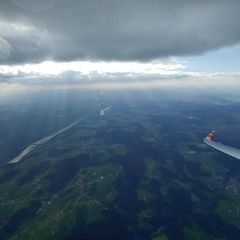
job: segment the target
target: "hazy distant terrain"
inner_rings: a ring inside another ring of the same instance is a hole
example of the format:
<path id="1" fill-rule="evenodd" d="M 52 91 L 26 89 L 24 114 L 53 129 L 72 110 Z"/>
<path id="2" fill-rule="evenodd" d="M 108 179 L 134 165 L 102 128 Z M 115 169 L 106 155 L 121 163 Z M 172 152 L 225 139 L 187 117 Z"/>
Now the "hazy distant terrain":
<path id="1" fill-rule="evenodd" d="M 225 92 L 173 90 L 142 91 L 138 90 L 104 91 L 78 91 L 70 90 L 42 91 L 27 94 L 23 93 L 0 99 L 0 193 L 0 239 L 115 239 L 188 240 L 198 239 L 211 240 L 217 239 L 238 240 L 240 235 L 240 161 L 234 159 L 210 149 L 203 143 L 203 139 L 209 130 L 217 130 L 217 139 L 233 146 L 240 147 L 240 98 L 236 95 Z M 25 148 L 33 143 L 58 131 L 77 120 L 84 118 L 81 122 L 37 148 L 17 164 L 5 164 L 14 158 Z M 100 114 L 102 109 L 110 108 L 104 114 Z"/>

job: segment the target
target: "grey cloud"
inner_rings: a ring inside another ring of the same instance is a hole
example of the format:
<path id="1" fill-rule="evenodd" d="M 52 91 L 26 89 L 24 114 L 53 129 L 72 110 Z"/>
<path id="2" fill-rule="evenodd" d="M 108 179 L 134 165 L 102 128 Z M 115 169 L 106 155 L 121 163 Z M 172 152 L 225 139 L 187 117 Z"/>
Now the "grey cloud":
<path id="1" fill-rule="evenodd" d="M 21 9 L 26 11 L 35 12 L 39 12 L 47 10 L 53 8 L 55 4 L 58 0 L 40 0 L 42 1 L 36 0 L 10 0 L 12 3 Z"/>
<path id="2" fill-rule="evenodd" d="M 11 56 L 11 51 L 13 50 L 11 45 L 4 39 L 0 37 L 0 61 L 3 60 L 3 61 L 7 59 Z"/>
<path id="3" fill-rule="evenodd" d="M 10 35 L 5 33 L 5 38 L 13 50 L 7 58 L 1 59 L 1 63 L 38 62 L 51 59 L 58 61 L 87 60 L 147 61 L 171 56 L 194 55 L 219 48 L 238 44 L 240 40 L 240 17 L 239 13 L 240 1 L 236 0 L 204 0 L 200 1 L 186 0 L 103 0 L 51 0 L 47 1 L 25 0 L 10 0 L 0 2 L 0 21 L 31 27 L 27 34 L 20 37 L 20 31 L 13 30 Z"/>

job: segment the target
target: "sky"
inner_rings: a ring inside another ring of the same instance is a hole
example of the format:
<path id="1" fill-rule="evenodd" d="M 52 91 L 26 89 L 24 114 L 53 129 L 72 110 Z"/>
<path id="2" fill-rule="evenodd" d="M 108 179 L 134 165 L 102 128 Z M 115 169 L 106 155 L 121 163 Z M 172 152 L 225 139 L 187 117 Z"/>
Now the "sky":
<path id="1" fill-rule="evenodd" d="M 158 85 L 185 84 L 194 81 L 193 85 L 200 84 L 205 85 L 210 82 L 216 84 L 240 84 L 240 72 L 239 68 L 240 58 L 240 1 L 236 0 L 146 0 L 56 0 L 2 0 L 0 4 L 0 82 L 6 84 L 13 83 L 38 84 L 61 83 L 85 83 L 90 81 L 98 84 L 104 82 L 116 82 L 124 84 L 131 82 L 151 83 L 161 81 Z"/>

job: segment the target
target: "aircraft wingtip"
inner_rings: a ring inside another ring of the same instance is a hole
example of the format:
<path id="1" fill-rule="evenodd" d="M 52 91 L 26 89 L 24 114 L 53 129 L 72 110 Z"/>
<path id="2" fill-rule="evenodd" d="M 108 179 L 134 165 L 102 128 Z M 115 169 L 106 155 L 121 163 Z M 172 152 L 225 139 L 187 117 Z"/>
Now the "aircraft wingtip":
<path id="1" fill-rule="evenodd" d="M 216 132 L 217 131 L 213 130 L 209 132 L 206 138 L 210 140 L 213 138 Z"/>

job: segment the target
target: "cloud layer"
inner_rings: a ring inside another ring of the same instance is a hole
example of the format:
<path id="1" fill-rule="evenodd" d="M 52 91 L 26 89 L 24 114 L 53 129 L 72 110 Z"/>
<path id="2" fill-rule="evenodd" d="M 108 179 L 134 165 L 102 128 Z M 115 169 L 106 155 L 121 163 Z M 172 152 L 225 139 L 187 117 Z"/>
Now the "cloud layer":
<path id="1" fill-rule="evenodd" d="M 40 1 L 34 0 L 9 0 L 0 2 L 0 64 L 10 64 L 34 62 L 39 62 L 47 60 L 64 61 L 82 60 L 129 61 L 147 61 L 171 56 L 194 55 L 239 43 L 240 39 L 240 0 L 204 0 L 200 1 L 184 0 L 102 0 L 44 0 Z"/>

